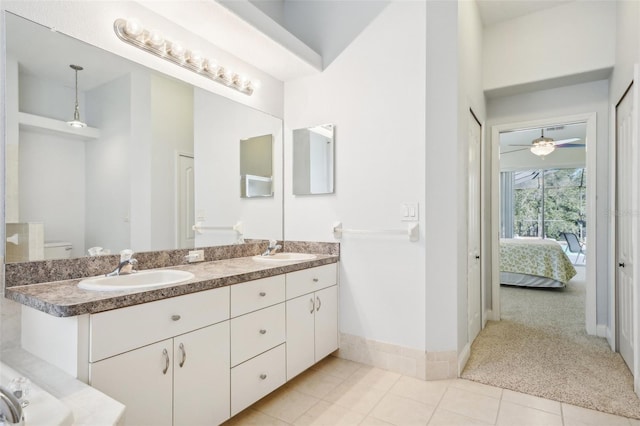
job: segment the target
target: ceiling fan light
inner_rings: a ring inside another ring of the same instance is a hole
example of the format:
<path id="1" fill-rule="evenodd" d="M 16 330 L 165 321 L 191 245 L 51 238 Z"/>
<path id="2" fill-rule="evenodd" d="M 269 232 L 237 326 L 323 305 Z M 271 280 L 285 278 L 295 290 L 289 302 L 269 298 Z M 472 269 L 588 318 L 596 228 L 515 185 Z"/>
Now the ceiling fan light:
<path id="1" fill-rule="evenodd" d="M 551 153 L 555 150 L 555 145 L 552 139 L 546 138 L 541 138 L 535 140 L 532 144 L 530 151 L 534 154 L 538 156 L 543 157 Z M 548 139 L 546 140 L 539 140 L 541 139 Z"/>

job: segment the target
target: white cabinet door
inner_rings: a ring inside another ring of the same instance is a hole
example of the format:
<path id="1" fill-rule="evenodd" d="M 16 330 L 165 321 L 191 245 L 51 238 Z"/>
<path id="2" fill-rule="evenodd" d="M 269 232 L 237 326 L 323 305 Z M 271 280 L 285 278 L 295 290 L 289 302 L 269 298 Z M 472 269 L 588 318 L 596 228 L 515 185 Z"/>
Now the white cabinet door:
<path id="1" fill-rule="evenodd" d="M 90 371 L 90 385 L 126 405 L 124 425 L 172 425 L 172 377 L 173 369 L 170 360 L 172 353 L 172 340 L 169 339 L 91 364 Z"/>
<path id="2" fill-rule="evenodd" d="M 337 285 L 315 292 L 315 362 L 319 361 L 334 351 L 338 348 L 338 320 Z"/>
<path id="3" fill-rule="evenodd" d="M 295 298 L 286 302 L 286 326 L 287 380 L 291 379 L 309 367 L 314 364 L 314 329 L 315 295 L 313 293 Z"/>
<path id="4" fill-rule="evenodd" d="M 230 398 L 229 321 L 221 323 L 188 333 L 174 338 L 173 348 L 174 398 L 173 425 L 214 425 L 222 423 L 230 417 Z"/>

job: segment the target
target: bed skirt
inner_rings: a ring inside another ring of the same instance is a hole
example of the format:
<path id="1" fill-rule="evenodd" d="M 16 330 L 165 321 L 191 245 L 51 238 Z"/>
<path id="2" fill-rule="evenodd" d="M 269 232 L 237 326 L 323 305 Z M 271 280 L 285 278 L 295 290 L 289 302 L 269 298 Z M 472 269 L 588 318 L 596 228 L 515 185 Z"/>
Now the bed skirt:
<path id="1" fill-rule="evenodd" d="M 560 288 L 565 287 L 565 284 L 559 281 L 550 278 L 526 274 L 507 272 L 500 272 L 500 283 L 506 285 L 533 287 L 541 287 Z"/>

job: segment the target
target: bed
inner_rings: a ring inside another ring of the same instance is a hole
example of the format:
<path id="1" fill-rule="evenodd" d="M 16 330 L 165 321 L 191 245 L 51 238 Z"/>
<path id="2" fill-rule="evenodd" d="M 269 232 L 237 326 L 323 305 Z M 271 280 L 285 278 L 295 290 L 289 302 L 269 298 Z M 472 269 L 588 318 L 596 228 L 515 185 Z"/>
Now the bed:
<path id="1" fill-rule="evenodd" d="M 565 287 L 566 283 L 576 274 L 576 270 L 560 245 L 555 240 L 537 239 L 500 239 L 500 274 L 501 284 L 518 286 L 537 287 Z"/>

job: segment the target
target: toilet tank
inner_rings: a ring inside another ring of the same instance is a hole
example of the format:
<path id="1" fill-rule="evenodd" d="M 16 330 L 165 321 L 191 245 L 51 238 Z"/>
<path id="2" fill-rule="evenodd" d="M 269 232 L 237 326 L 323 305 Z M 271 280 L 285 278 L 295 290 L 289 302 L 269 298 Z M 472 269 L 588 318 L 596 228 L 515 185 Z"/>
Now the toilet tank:
<path id="1" fill-rule="evenodd" d="M 62 241 L 50 241 L 44 243 L 44 256 L 45 260 L 56 259 L 66 259 L 71 257 L 72 248 L 72 244 L 70 242 Z"/>

